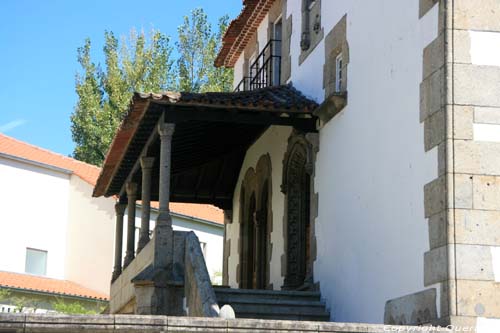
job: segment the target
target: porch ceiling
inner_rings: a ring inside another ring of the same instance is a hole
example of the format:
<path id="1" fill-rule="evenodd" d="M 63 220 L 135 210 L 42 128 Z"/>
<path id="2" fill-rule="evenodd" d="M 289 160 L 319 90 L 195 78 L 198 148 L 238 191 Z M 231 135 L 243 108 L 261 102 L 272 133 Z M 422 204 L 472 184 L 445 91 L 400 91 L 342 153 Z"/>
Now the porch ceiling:
<path id="1" fill-rule="evenodd" d="M 231 207 L 234 189 L 246 151 L 251 144 L 271 125 L 293 126 L 304 131 L 315 131 L 316 118 L 311 113 L 318 105 L 289 85 L 235 93 L 190 93 L 134 94 L 129 112 L 123 121 L 109 150 L 100 175 L 94 190 L 93 196 L 111 196 L 123 193 L 124 183 L 129 179 L 141 184 L 141 173 L 138 161 L 142 153 L 157 157 L 152 176 L 152 200 L 158 200 L 159 158 L 160 143 L 156 131 L 156 126 L 162 115 L 165 122 L 176 123 L 172 144 L 171 189 L 171 202 L 209 203 L 224 208 Z"/>

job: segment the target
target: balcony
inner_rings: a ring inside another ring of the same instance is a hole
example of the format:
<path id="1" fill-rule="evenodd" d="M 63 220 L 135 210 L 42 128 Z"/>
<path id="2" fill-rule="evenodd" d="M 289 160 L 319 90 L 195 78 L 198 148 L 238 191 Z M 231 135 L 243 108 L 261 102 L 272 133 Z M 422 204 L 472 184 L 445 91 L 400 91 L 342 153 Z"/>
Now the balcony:
<path id="1" fill-rule="evenodd" d="M 281 40 L 271 39 L 265 46 L 254 62 L 250 66 L 249 71 L 249 75 L 244 77 L 235 88 L 234 92 L 254 90 L 280 84 L 281 70 Z"/>

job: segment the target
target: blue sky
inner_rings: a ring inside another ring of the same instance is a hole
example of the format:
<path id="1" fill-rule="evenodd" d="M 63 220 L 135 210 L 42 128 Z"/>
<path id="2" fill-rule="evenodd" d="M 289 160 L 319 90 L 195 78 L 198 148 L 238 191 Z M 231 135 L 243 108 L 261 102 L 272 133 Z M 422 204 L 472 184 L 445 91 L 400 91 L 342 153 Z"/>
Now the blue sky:
<path id="1" fill-rule="evenodd" d="M 82 45 L 86 37 L 91 37 L 94 60 L 101 58 L 105 30 L 111 30 L 118 36 L 127 35 L 131 28 L 149 30 L 153 28 L 158 29 L 175 39 L 177 26 L 181 25 L 182 17 L 197 7 L 202 7 L 207 13 L 210 20 L 214 23 L 221 15 L 228 14 L 232 19 L 241 11 L 242 0 L 161 0 L 156 1 L 102 0 L 1 0 L 0 5 L 0 13 L 3 13 L 0 25 L 0 102 L 0 132 L 35 145 L 66 155 L 72 154 L 74 144 L 71 138 L 69 119 L 77 99 L 74 89 L 76 72 L 80 70 L 76 57 L 76 49 Z"/>

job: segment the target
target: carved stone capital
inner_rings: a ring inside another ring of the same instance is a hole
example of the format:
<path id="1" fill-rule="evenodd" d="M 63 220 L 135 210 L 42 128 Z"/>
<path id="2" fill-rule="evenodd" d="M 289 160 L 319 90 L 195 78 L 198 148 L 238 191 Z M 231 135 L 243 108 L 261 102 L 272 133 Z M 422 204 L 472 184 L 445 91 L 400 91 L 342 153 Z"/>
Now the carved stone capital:
<path id="1" fill-rule="evenodd" d="M 141 167 L 143 170 L 147 169 L 151 169 L 153 167 L 155 159 L 154 157 L 150 157 L 144 156 L 140 158 L 140 161 Z"/>
<path id="2" fill-rule="evenodd" d="M 133 182 L 128 182 L 126 185 L 126 189 L 127 195 L 129 198 L 130 201 L 130 198 L 134 198 L 136 196 L 137 192 L 137 184 Z"/>
<path id="3" fill-rule="evenodd" d="M 124 212 L 125 212 L 127 205 L 122 203 L 119 203 L 119 202 L 115 204 L 115 212 L 117 216 L 124 216 Z"/>
<path id="4" fill-rule="evenodd" d="M 161 139 L 163 139 L 167 137 L 172 137 L 175 130 L 175 124 L 171 123 L 168 123 L 160 122 L 158 126 L 158 132 Z"/>

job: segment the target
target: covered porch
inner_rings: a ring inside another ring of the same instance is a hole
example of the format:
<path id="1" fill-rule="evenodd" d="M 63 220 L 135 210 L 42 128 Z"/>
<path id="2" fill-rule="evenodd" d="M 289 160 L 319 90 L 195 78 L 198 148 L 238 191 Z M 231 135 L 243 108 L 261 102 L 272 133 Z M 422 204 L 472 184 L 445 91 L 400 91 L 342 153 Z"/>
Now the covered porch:
<path id="1" fill-rule="evenodd" d="M 94 192 L 94 196 L 117 196 L 115 255 L 111 293 L 110 309 L 112 313 L 164 314 L 175 315 L 215 315 L 218 311 L 215 297 L 196 236 L 173 231 L 169 208 L 169 202 L 178 202 L 212 204 L 225 210 L 227 219 L 231 218 L 233 206 L 233 196 L 247 149 L 271 126 L 287 126 L 303 133 L 315 132 L 317 119 L 313 114 L 318 105 L 305 97 L 289 84 L 242 92 L 226 93 L 194 93 L 134 94 L 129 111 L 122 123 L 109 150 Z M 153 234 L 150 239 L 149 230 L 151 201 L 159 201 L 159 213 Z M 141 200 L 142 212 L 139 239 L 135 239 L 134 225 L 135 209 L 137 200 Z M 125 210 L 128 216 L 126 241 L 122 240 Z M 245 288 L 257 288 L 258 284 L 247 281 Z M 125 242 L 126 254 L 122 261 L 121 254 Z M 249 281 L 253 278 L 251 272 L 247 272 Z M 226 270 L 236 269 L 226 266 Z M 254 253 L 252 260 L 257 261 Z"/>

